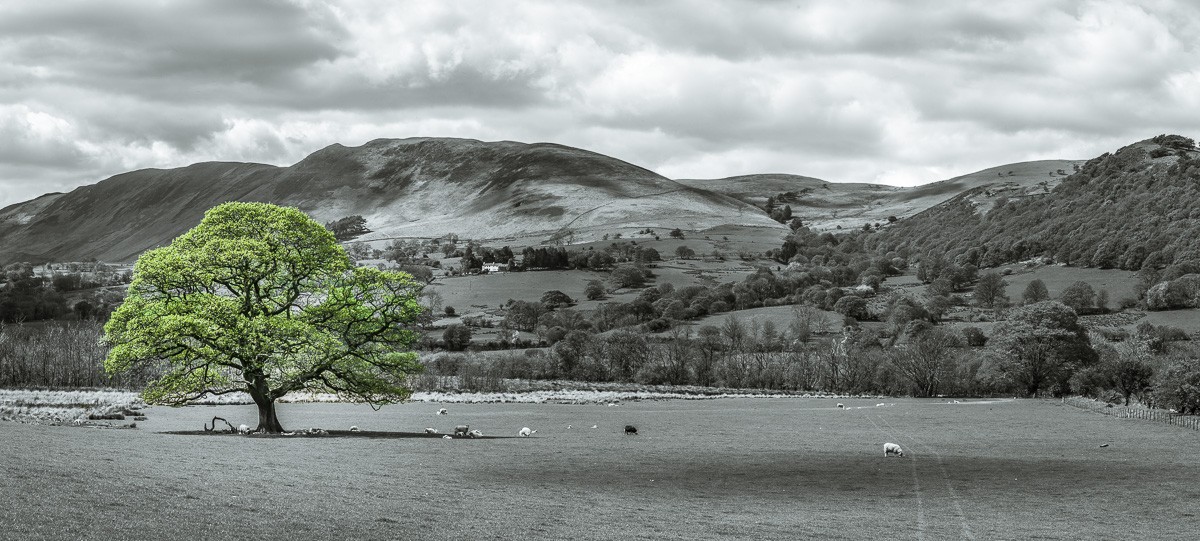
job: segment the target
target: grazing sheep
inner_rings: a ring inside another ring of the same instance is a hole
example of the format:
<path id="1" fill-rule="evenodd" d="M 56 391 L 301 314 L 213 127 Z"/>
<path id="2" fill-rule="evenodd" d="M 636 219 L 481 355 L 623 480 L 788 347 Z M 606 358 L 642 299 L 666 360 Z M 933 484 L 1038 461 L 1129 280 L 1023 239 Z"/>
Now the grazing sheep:
<path id="1" fill-rule="evenodd" d="M 598 425 L 592 425 L 592 427 L 590 428 L 594 429 L 598 428 Z"/>
<path id="2" fill-rule="evenodd" d="M 874 407 L 883 407 L 887 404 L 883 403 L 879 403 Z"/>
<path id="3" fill-rule="evenodd" d="M 442 439 L 453 439 L 452 436 L 448 435 L 444 435 L 443 434 Z"/>
<path id="4" fill-rule="evenodd" d="M 354 425 L 349 428 L 350 433 L 351 432 L 359 432 L 359 427 L 358 427 L 355 425 Z"/>
<path id="5" fill-rule="evenodd" d="M 901 447 L 897 444 L 888 442 L 884 444 L 885 458 L 894 454 L 900 457 L 904 457 L 904 453 Z"/>
<path id="6" fill-rule="evenodd" d="M 470 430 L 468 425 L 457 425 L 454 430 L 454 436 L 467 436 Z"/>
<path id="7" fill-rule="evenodd" d="M 528 427 L 524 427 L 519 430 L 518 434 L 522 437 L 526 437 L 530 436 L 536 432 L 536 430 L 532 430 Z"/>
<path id="8" fill-rule="evenodd" d="M 477 430 L 471 430 L 469 433 L 469 437 L 473 439 L 483 437 L 483 433 L 479 430 L 475 429 Z"/>
<path id="9" fill-rule="evenodd" d="M 572 425 L 569 424 L 566 428 L 568 429 L 566 430 L 568 430 L 572 429 Z"/>
<path id="10" fill-rule="evenodd" d="M 448 410 L 446 408 L 442 408 L 437 411 L 437 415 L 446 415 L 448 414 Z"/>
<path id="11" fill-rule="evenodd" d="M 837 403 L 837 408 L 842 409 L 846 408 L 845 407 L 844 404 L 840 403 Z"/>
<path id="12" fill-rule="evenodd" d="M 238 433 L 242 434 L 246 434 L 250 433 L 250 428 L 248 425 L 244 424 L 240 424 L 237 430 Z"/>
<path id="13" fill-rule="evenodd" d="M 438 430 L 434 428 L 430 427 L 428 427 L 423 430 L 427 434 L 431 434 L 435 435 L 438 434 Z"/>
<path id="14" fill-rule="evenodd" d="M 637 434 L 638 430 L 635 426 L 631 425 L 626 425 L 624 429 L 625 433 L 628 434 Z"/>

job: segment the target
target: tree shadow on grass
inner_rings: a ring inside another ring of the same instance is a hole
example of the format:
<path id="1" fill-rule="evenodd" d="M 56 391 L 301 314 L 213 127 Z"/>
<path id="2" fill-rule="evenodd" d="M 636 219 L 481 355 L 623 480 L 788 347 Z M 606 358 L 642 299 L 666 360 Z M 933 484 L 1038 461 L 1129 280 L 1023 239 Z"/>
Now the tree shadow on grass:
<path id="1" fill-rule="evenodd" d="M 271 439 L 322 438 L 390 439 L 426 438 L 433 439 L 442 439 L 447 434 L 430 434 L 423 432 L 362 431 L 336 430 L 328 430 L 321 433 L 310 433 L 306 431 L 297 431 L 293 433 L 277 434 L 264 434 L 260 433 L 242 434 L 228 431 L 183 430 L 179 431 L 165 431 L 159 433 L 172 435 L 195 436 L 234 436 Z M 483 436 L 474 438 L 463 436 L 451 436 L 452 439 L 466 440 L 477 439 L 514 439 L 516 436 Z"/>

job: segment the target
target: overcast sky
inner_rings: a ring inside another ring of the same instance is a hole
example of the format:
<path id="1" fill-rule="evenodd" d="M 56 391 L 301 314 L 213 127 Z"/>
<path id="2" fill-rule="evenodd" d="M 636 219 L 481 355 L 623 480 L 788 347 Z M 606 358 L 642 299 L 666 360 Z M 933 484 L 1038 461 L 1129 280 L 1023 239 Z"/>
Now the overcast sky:
<path id="1" fill-rule="evenodd" d="M 155 1 L 15 0 L 0 3 L 0 206 L 98 181 L 122 171 L 223 159 L 287 165 L 333 142 L 356 146 L 377 137 L 444 136 L 568 144 L 627 160 L 673 178 L 706 178 L 769 172 L 794 173 L 831 180 L 911 185 L 934 181 L 1009 162 L 1055 158 L 1087 158 L 1163 132 L 1200 137 L 1200 8 L 1191 0 L 1101 1 L 701 1 L 605 2 L 597 0 L 504 2 L 356 0 L 347 2 L 222 0 Z"/>

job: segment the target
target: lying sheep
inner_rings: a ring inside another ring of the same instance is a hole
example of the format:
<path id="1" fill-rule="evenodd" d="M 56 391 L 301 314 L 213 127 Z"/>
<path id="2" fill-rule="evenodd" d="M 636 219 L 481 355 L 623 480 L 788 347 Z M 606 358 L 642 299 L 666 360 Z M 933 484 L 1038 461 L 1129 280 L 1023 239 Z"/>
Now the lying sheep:
<path id="1" fill-rule="evenodd" d="M 837 403 L 837 408 L 842 409 L 846 408 L 845 407 L 844 404 L 840 403 Z"/>
<path id="2" fill-rule="evenodd" d="M 437 415 L 446 415 L 448 414 L 448 410 L 446 408 L 442 408 L 437 411 Z"/>
<path id="3" fill-rule="evenodd" d="M 471 430 L 469 433 L 469 437 L 473 439 L 483 437 L 483 435 L 481 431 L 476 429 L 477 430 Z"/>
<path id="4" fill-rule="evenodd" d="M 439 433 L 437 429 L 430 427 L 426 427 L 424 430 L 425 433 L 435 435 Z"/>
<path id="5" fill-rule="evenodd" d="M 626 425 L 624 429 L 625 433 L 628 434 L 637 434 L 638 430 L 635 426 L 631 425 Z"/>
<path id="6" fill-rule="evenodd" d="M 528 437 L 537 432 L 536 430 L 532 430 L 528 427 L 524 427 L 518 431 L 518 435 L 522 437 Z"/>
<path id="7" fill-rule="evenodd" d="M 358 427 L 355 425 L 354 425 L 349 428 L 350 433 L 351 432 L 359 432 L 359 427 Z"/>
<path id="8" fill-rule="evenodd" d="M 448 435 L 444 435 L 443 434 L 442 439 L 453 439 L 452 436 Z"/>
<path id="9" fill-rule="evenodd" d="M 468 435 L 470 430 L 468 425 L 457 425 L 454 430 L 454 436 L 464 436 L 464 437 Z"/>
<path id="10" fill-rule="evenodd" d="M 900 457 L 904 457 L 904 453 L 901 447 L 897 444 L 888 442 L 884 444 L 884 449 L 885 457 L 888 457 L 894 454 Z"/>

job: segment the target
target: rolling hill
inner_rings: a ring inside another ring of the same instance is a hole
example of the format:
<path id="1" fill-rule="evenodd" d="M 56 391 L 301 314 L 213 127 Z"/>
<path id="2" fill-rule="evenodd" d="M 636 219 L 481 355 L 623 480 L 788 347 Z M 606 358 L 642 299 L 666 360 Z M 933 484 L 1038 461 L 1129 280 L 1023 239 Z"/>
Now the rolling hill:
<path id="1" fill-rule="evenodd" d="M 1145 267 L 1160 268 L 1175 264 L 1200 265 L 1200 192 L 1200 153 L 1191 139 L 1171 134 L 1135 143 L 1093 159 L 1049 189 L 1008 191 L 990 186 L 976 186 L 914 216 L 885 228 L 868 238 L 868 246 L 882 252 L 934 253 L 985 268 L 1041 256 L 1075 266 L 1139 270 Z"/>
<path id="2" fill-rule="evenodd" d="M 1042 160 L 1001 165 L 953 178 L 914 187 L 900 187 L 863 183 L 830 182 L 810 177 L 782 174 L 757 174 L 715 179 L 679 179 L 682 184 L 730 196 L 762 208 L 771 196 L 778 206 L 787 205 L 810 229 L 819 230 L 858 228 L 867 223 L 887 223 L 889 217 L 907 218 L 949 200 L 969 190 L 979 190 L 980 201 L 1001 196 L 1018 197 L 1049 191 L 1078 165 L 1083 164 L 1082 160 Z"/>
<path id="3" fill-rule="evenodd" d="M 197 223 L 206 209 L 225 201 L 258 201 L 298 207 L 323 223 L 350 215 L 363 215 L 373 232 L 364 238 L 434 237 L 453 232 L 464 237 L 489 239 L 546 234 L 568 227 L 579 239 L 598 238 L 613 227 L 704 229 L 728 224 L 787 231 L 756 208 L 732 197 L 681 184 L 634 165 L 589 151 L 549 143 L 487 142 L 461 139 L 415 138 L 374 140 L 358 147 L 329 146 L 288 167 L 248 163 L 206 162 L 175 169 L 148 169 L 124 173 L 65 194 L 53 194 L 0 209 L 0 258 L 4 262 L 97 259 L 112 261 L 129 261 L 148 248 L 165 244 Z"/>

